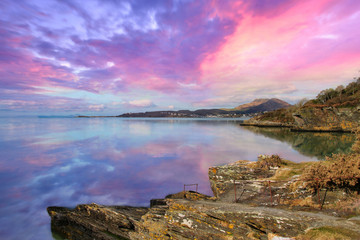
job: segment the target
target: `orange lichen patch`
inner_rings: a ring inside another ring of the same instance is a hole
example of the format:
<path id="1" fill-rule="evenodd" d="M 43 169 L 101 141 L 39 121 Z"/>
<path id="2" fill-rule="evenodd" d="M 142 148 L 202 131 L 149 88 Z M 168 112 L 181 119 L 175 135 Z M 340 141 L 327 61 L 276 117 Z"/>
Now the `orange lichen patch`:
<path id="1" fill-rule="evenodd" d="M 54 211 L 50 211 L 48 212 L 51 217 L 54 217 L 57 213 Z"/>
<path id="2" fill-rule="evenodd" d="M 197 209 L 193 208 L 194 207 L 187 206 L 177 203 L 172 203 L 170 204 L 169 205 L 169 211 L 173 210 L 174 211 L 179 211 L 177 210 L 183 211 L 187 211 L 198 212 Z"/>

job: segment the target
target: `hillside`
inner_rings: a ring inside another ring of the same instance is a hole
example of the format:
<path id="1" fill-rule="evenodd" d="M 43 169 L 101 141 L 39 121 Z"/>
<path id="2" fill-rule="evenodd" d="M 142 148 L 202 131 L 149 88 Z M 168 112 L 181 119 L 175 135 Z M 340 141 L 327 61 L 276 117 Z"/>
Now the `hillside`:
<path id="1" fill-rule="evenodd" d="M 321 91 L 316 98 L 308 101 L 303 100 L 293 106 L 284 109 L 280 109 L 262 114 L 244 122 L 244 125 L 267 126 L 273 126 L 290 127 L 294 130 L 303 131 L 340 131 L 351 132 L 360 125 L 360 76 L 356 81 L 349 83 L 345 88 L 342 84 L 334 89 L 332 88 Z"/>
<path id="2" fill-rule="evenodd" d="M 290 104 L 282 100 L 276 98 L 272 98 L 270 99 L 256 99 L 252 102 L 240 105 L 234 108 L 234 110 L 243 111 L 243 112 L 252 113 L 268 111 L 271 111 L 291 106 Z"/>
<path id="3" fill-rule="evenodd" d="M 240 117 L 246 114 L 252 114 L 275 110 L 292 106 L 286 102 L 275 98 L 271 99 L 257 99 L 249 103 L 247 103 L 231 109 L 200 109 L 193 111 L 188 110 L 170 111 L 154 111 L 134 113 L 127 113 L 117 116 L 120 117 L 171 117 L 192 118 L 215 117 Z"/>

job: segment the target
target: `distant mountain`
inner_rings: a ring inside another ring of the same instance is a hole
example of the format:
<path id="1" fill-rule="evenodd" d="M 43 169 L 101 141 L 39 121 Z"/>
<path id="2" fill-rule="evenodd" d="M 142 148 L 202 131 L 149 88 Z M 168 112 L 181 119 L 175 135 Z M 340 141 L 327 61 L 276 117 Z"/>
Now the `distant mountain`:
<path id="1" fill-rule="evenodd" d="M 231 110 L 239 111 L 249 113 L 255 113 L 260 112 L 271 111 L 291 106 L 290 104 L 282 100 L 276 98 L 273 98 L 269 99 L 256 99 L 252 102 L 240 105 Z"/>
<path id="2" fill-rule="evenodd" d="M 353 132 L 360 127 L 360 76 L 355 81 L 350 83 L 346 86 L 340 85 L 335 88 L 331 88 L 320 91 L 315 99 L 308 100 L 304 99 L 290 107 L 267 112 L 261 115 L 256 116 L 244 122 L 243 125 L 267 127 L 290 127 L 292 131 L 332 132 Z"/>
<path id="3" fill-rule="evenodd" d="M 270 111 L 290 106 L 288 103 L 276 98 L 270 99 L 256 99 L 250 103 L 244 104 L 232 109 L 201 109 L 193 111 L 188 110 L 170 111 L 154 111 L 150 112 L 130 113 L 126 113 L 116 117 L 178 117 L 200 118 L 207 117 L 241 117 L 246 114 L 248 115 L 251 114 L 261 113 L 266 111 Z"/>

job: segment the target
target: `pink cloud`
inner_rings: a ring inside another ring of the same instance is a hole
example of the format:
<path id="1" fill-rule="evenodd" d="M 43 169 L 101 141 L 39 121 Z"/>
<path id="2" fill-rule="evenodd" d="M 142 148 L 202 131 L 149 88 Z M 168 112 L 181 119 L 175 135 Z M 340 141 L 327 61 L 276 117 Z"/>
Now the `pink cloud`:
<path id="1" fill-rule="evenodd" d="M 217 98 L 222 98 L 226 95 L 228 100 L 242 94 L 252 97 L 261 89 L 268 90 L 268 87 L 275 88 L 279 96 L 288 96 L 294 91 L 282 91 L 286 89 L 294 89 L 294 86 L 303 81 L 310 81 L 329 82 L 337 84 L 347 79 L 351 79 L 360 62 L 360 45 L 358 44 L 359 32 L 355 30 L 360 21 L 360 15 L 356 8 L 351 9 L 348 4 L 346 9 L 347 15 L 343 14 L 343 11 L 339 11 L 346 3 L 324 0 L 318 1 L 293 2 L 274 14 L 267 15 L 263 14 L 257 15 L 247 12 L 248 9 L 243 9 L 242 15 L 243 17 L 236 30 L 227 40 L 218 51 L 208 56 L 202 63 L 202 81 L 206 82 Z M 342 77 L 335 80 L 341 73 Z M 271 90 L 267 95 L 271 96 Z M 322 78 L 317 77 L 322 74 Z"/>
<path id="2" fill-rule="evenodd" d="M 139 1 L 101 3 L 96 0 L 90 0 L 85 6 L 78 1 L 22 3 L 8 1 L 1 4 L 4 13 L 0 17 L 0 91 L 15 91 L 18 95 L 26 93 L 29 99 L 12 98 L 9 94 L 0 99 L 18 101 L 1 105 L 11 108 L 25 106 L 21 101 L 36 102 L 40 95 L 46 93 L 48 98 L 56 96 L 56 92 L 50 93 L 49 88 L 86 91 L 98 95 L 100 99 L 103 94 L 113 94 L 132 93 L 131 99 L 141 99 L 145 92 L 149 100 L 165 107 L 172 98 L 185 105 L 228 106 L 251 100 L 255 97 L 278 97 L 291 99 L 305 94 L 307 82 L 317 82 L 316 90 L 342 83 L 353 77 L 360 63 L 359 27 L 360 21 L 359 1 L 312 0 L 306 1 L 284 0 L 268 0 L 236 1 L 204 0 L 168 3 Z M 88 111 L 90 105 L 100 105 L 104 102 L 89 102 L 82 105 L 83 111 Z M 158 94 L 163 102 L 152 98 Z M 57 103 L 49 103 L 49 106 L 56 107 Z M 43 105 L 38 107 L 45 110 L 47 106 Z M 69 98 L 62 103 L 74 101 Z M 137 104 L 128 104 L 129 109 Z M 111 109 L 104 105 L 105 112 Z M 154 103 L 146 107 L 155 107 Z"/>

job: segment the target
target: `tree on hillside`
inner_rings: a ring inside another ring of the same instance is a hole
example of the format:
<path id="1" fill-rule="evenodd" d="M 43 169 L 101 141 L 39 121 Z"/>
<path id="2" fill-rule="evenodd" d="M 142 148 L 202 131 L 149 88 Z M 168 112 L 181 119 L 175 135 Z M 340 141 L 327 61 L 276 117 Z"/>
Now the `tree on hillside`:
<path id="1" fill-rule="evenodd" d="M 303 98 L 297 102 L 294 106 L 297 108 L 300 108 L 304 106 L 307 101 L 308 103 L 308 99 L 307 98 Z"/>
<path id="2" fill-rule="evenodd" d="M 345 88 L 343 85 L 339 85 L 335 90 L 337 93 L 340 99 L 340 103 L 342 100 L 342 95 Z"/>
<path id="3" fill-rule="evenodd" d="M 332 88 L 324 90 L 323 90 L 317 95 L 317 99 L 321 101 L 320 102 L 324 103 L 329 100 L 337 96 L 337 91 Z"/>
<path id="4" fill-rule="evenodd" d="M 357 83 L 356 82 L 352 82 L 348 84 L 346 88 L 347 92 L 351 94 L 352 95 L 354 95 L 357 87 Z"/>

